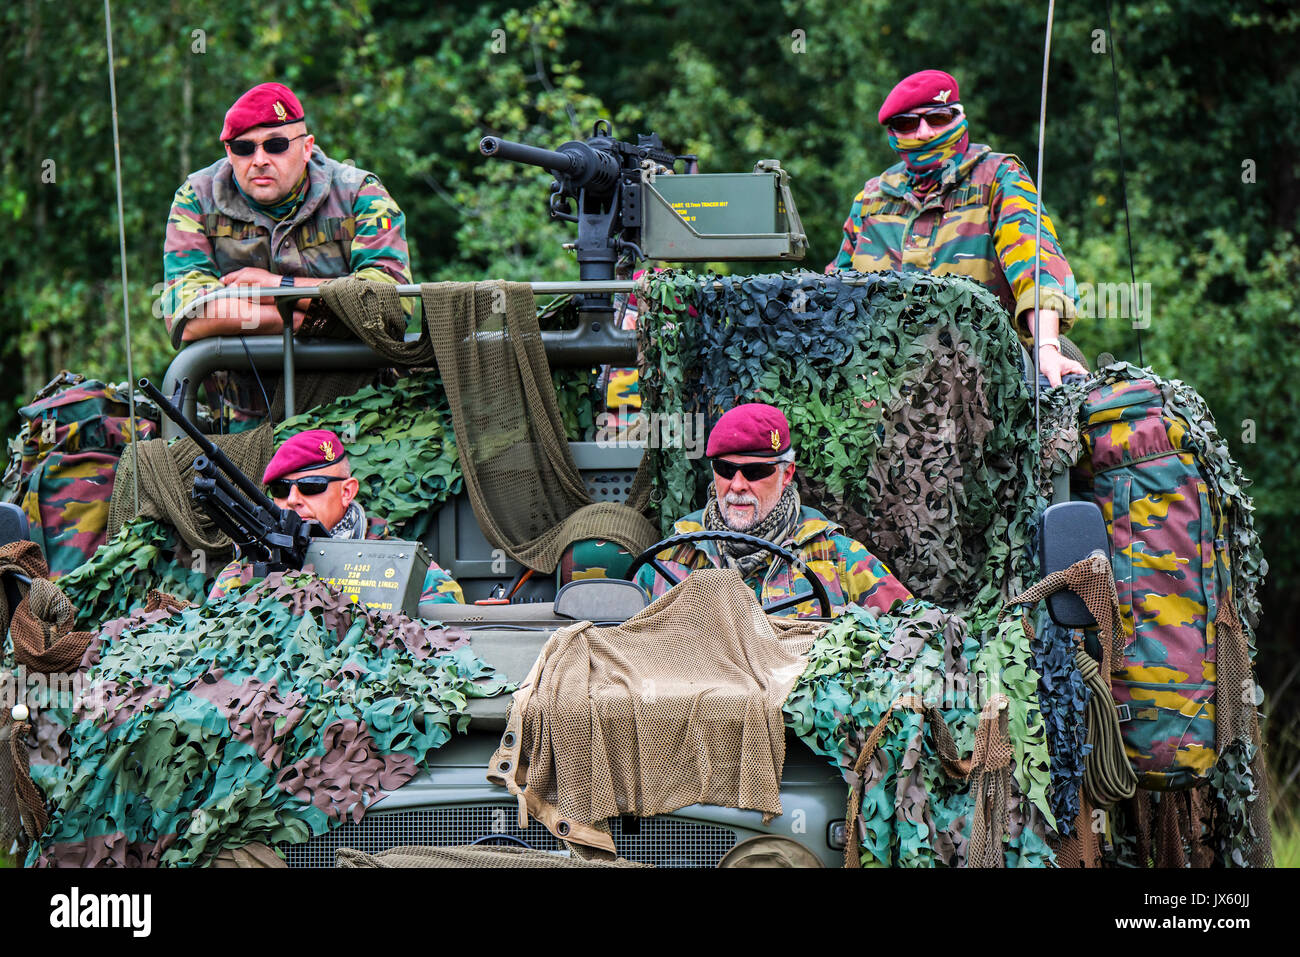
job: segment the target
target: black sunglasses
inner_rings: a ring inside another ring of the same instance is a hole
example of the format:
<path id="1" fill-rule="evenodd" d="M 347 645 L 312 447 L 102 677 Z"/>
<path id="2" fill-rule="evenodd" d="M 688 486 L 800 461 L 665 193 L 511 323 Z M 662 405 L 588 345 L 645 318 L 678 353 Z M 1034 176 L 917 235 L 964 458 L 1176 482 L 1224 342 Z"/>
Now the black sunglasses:
<path id="1" fill-rule="evenodd" d="M 287 498 L 290 494 L 293 486 L 297 486 L 301 494 L 305 496 L 313 496 L 321 494 L 326 491 L 331 482 L 344 481 L 347 477 L 337 476 L 309 476 L 296 479 L 276 479 L 267 484 L 272 498 Z"/>
<path id="2" fill-rule="evenodd" d="M 913 132 L 918 129 L 923 118 L 932 128 L 938 128 L 946 125 L 962 114 L 963 110 L 960 105 L 954 105 L 937 108 L 919 113 L 907 113 L 899 114 L 889 118 L 886 122 L 888 127 L 895 132 L 906 133 Z"/>
<path id="3" fill-rule="evenodd" d="M 243 157 L 252 156 L 260 144 L 267 154 L 281 154 L 285 152 L 291 142 L 309 135 L 305 133 L 291 138 L 282 136 L 272 137 L 259 142 L 243 139 L 230 140 L 228 144 L 233 154 Z"/>
<path id="4" fill-rule="evenodd" d="M 779 466 L 788 464 L 784 461 L 775 461 L 744 463 L 734 463 L 723 460 L 712 460 L 712 467 L 714 472 L 725 480 L 732 480 L 738 472 L 744 475 L 746 480 L 752 482 L 767 478 L 773 474 Z"/>

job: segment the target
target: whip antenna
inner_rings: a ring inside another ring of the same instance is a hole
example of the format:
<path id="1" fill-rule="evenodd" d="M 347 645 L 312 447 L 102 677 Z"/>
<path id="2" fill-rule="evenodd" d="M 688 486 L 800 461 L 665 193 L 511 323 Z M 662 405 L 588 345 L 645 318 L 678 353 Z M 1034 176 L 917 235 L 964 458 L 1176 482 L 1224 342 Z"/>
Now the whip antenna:
<path id="1" fill-rule="evenodd" d="M 1043 64 L 1036 177 L 1036 231 L 1034 277 L 1033 355 L 1033 389 L 1035 424 L 1036 434 L 1040 429 L 1040 386 L 1039 329 L 1042 216 L 1042 191 L 1048 73 L 1054 12 L 1054 0 L 1049 0 Z"/>
<path id="2" fill-rule="evenodd" d="M 121 265 L 121 277 L 123 301 L 127 373 L 130 439 L 133 451 L 132 479 L 134 511 L 138 516 L 140 508 L 138 475 L 139 465 L 135 447 L 137 442 L 135 398 L 135 378 L 133 372 L 126 245 L 118 118 L 112 38 L 110 0 L 105 0 L 104 4 L 114 148 Z"/>
<path id="3" fill-rule="evenodd" d="M 1111 0 L 1106 0 L 1107 22 L 1107 39 L 1110 57 L 1118 143 L 1118 151 L 1121 193 L 1125 219 L 1127 243 L 1131 279 L 1130 294 L 1130 304 L 1137 303 L 1137 289 L 1131 232 L 1131 220 L 1127 198 L 1125 166 L 1120 109 L 1120 99 L 1115 58 L 1115 40 L 1111 17 Z M 1134 323 L 1139 366 L 1144 366 L 1142 346 L 1141 324 Z M 1150 310 L 1149 300 L 1146 307 Z"/>

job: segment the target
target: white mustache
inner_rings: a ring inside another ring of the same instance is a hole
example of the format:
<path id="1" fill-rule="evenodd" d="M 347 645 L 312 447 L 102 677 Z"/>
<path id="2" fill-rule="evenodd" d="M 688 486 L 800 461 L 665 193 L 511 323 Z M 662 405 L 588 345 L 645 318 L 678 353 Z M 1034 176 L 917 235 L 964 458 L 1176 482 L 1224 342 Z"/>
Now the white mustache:
<path id="1" fill-rule="evenodd" d="M 758 505 L 757 497 L 751 494 L 729 492 L 724 497 L 724 504 L 731 505 Z"/>

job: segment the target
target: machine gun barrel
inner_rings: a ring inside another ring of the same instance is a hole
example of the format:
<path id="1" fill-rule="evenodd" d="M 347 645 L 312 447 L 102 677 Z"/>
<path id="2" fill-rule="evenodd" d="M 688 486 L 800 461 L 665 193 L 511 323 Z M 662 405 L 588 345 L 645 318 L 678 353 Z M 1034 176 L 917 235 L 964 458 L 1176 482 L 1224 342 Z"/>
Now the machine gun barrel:
<path id="1" fill-rule="evenodd" d="M 609 148 L 595 147 L 585 141 L 571 141 L 562 145 L 558 151 L 546 150 L 491 136 L 481 138 L 480 151 L 483 155 L 497 157 L 537 166 L 555 174 L 570 195 L 576 196 L 581 189 L 603 198 L 612 195 L 619 185 L 620 160 Z"/>
<path id="2" fill-rule="evenodd" d="M 480 141 L 479 148 L 482 155 L 538 166 L 544 169 L 562 174 L 569 174 L 577 171 L 578 158 L 574 154 L 543 149 L 493 136 L 485 136 Z"/>
<path id="3" fill-rule="evenodd" d="M 266 510 L 271 515 L 277 515 L 280 510 L 258 487 L 169 400 L 145 378 L 139 381 L 140 388 L 152 401 L 198 445 L 203 455 L 236 484 L 240 491 L 256 505 Z"/>

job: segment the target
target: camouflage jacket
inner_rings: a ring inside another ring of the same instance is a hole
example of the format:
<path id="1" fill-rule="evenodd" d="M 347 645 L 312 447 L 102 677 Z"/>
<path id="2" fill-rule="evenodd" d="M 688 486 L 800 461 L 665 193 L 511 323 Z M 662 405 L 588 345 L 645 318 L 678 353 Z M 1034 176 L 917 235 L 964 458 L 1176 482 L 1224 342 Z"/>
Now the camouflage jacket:
<path id="1" fill-rule="evenodd" d="M 825 586 L 832 604 L 832 614 L 839 614 L 850 602 L 885 612 L 912 596 L 887 567 L 861 544 L 843 534 L 843 528 L 815 509 L 802 505 L 799 524 L 793 535 L 782 546 L 794 552 L 806 568 L 814 573 Z M 813 589 L 803 570 L 791 568 L 788 563 L 774 557 L 761 578 L 756 574 L 746 581 L 764 605 L 796 594 L 813 596 Z M 670 569 L 683 577 L 695 569 L 722 566 L 717 543 L 707 541 L 682 545 L 659 556 Z M 673 585 L 648 565 L 637 573 L 636 581 L 655 599 L 666 593 Z M 674 523 L 674 534 L 702 531 L 704 510 L 699 510 Z M 785 616 L 814 617 L 821 615 L 819 602 L 811 600 L 778 613 Z"/>
<path id="2" fill-rule="evenodd" d="M 436 563 L 432 562 L 426 574 L 419 603 L 464 603 L 463 593 L 458 583 Z M 223 598 L 235 583 L 248 584 L 252 579 L 252 565 L 237 559 L 228 564 L 217 576 L 207 598 L 209 602 Z M 385 539 L 390 536 L 388 523 L 382 518 L 372 515 L 367 522 L 366 538 L 372 540 Z"/>
<path id="3" fill-rule="evenodd" d="M 317 146 L 307 166 L 307 192 L 296 210 L 279 222 L 252 206 L 235 184 L 232 165 L 225 158 L 189 176 L 175 194 L 165 233 L 163 312 L 170 330 L 174 316 L 196 297 L 221 288 L 220 277 L 243 267 L 259 267 L 281 275 L 327 278 L 347 276 L 397 283 L 412 282 L 403 214 L 374 173 L 332 160 Z"/>
<path id="4" fill-rule="evenodd" d="M 962 162 L 945 170 L 939 188 L 922 201 L 908 187 L 906 169 L 901 161 L 867 183 L 854 199 L 843 229 L 844 239 L 837 258 L 827 266 L 827 272 L 851 268 L 860 272 L 895 271 L 967 276 L 987 286 L 1016 320 L 1017 333 L 1028 345 L 1030 332 L 1019 317 L 1034 305 L 1034 284 L 1036 187 L 1020 160 L 1012 155 L 992 152 L 988 145 L 972 144 Z M 1074 277 L 1060 248 L 1053 222 L 1043 209 L 1040 307 L 1060 312 L 1060 331 L 1068 330 L 1076 314 L 1077 289 Z"/>

